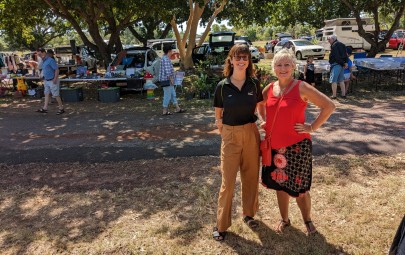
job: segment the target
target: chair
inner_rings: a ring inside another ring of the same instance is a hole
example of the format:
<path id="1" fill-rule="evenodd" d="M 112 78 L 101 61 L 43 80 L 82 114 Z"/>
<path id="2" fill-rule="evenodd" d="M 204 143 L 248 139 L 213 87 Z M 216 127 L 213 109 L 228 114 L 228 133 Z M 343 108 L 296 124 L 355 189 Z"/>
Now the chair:
<path id="1" fill-rule="evenodd" d="M 183 93 L 183 88 L 182 84 L 185 74 L 185 72 L 177 71 L 175 73 L 174 79 L 174 83 L 175 89 L 178 87 L 180 87 L 181 92 Z"/>
<path id="2" fill-rule="evenodd" d="M 365 67 L 357 66 L 357 71 L 358 69 L 357 75 L 357 79 L 365 74 L 369 74 L 370 71 L 371 70 Z M 358 53 L 354 53 L 353 56 L 354 59 L 367 58 L 366 52 L 356 52 Z"/>

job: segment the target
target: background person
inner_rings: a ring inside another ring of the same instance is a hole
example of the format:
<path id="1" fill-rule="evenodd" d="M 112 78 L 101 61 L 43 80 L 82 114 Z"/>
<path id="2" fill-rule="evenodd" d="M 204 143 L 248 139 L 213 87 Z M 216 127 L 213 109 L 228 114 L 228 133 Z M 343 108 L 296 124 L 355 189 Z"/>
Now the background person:
<path id="1" fill-rule="evenodd" d="M 258 189 L 259 167 L 259 145 L 260 139 L 258 129 L 256 123 L 257 117 L 255 114 L 257 103 L 263 100 L 259 81 L 254 78 L 254 68 L 251 58 L 251 54 L 248 46 L 243 44 L 237 44 L 231 48 L 226 59 L 223 74 L 226 78 L 220 82 L 216 88 L 214 99 L 215 114 L 216 124 L 222 137 L 221 148 L 221 162 L 222 184 L 219 192 L 217 214 L 217 224 L 213 231 L 213 238 L 218 241 L 224 240 L 227 229 L 231 226 L 232 204 L 237 173 L 240 170 L 241 181 L 242 185 L 242 198 L 243 220 L 249 227 L 254 228 L 259 225 L 253 218 L 258 210 Z"/>
<path id="2" fill-rule="evenodd" d="M 309 235 L 317 232 L 311 218 L 311 200 L 309 192 L 312 181 L 312 143 L 310 133 L 320 128 L 333 112 L 335 108 L 334 103 L 326 96 L 307 83 L 293 79 L 296 62 L 295 54 L 287 49 L 283 49 L 273 57 L 273 69 L 278 80 L 263 89 L 263 99 L 258 108 L 261 117 L 267 121 L 262 124 L 266 132 L 266 139 L 271 134 L 271 146 L 272 160 L 269 166 L 262 166 L 262 183 L 268 188 L 276 190 L 281 218 L 275 230 L 280 233 L 291 224 L 289 217 L 289 203 L 290 197 L 295 197 Z M 311 124 L 305 122 L 305 113 L 308 100 L 321 109 L 319 114 Z"/>
<path id="3" fill-rule="evenodd" d="M 49 49 L 46 53 L 40 51 L 41 57 L 43 59 L 42 68 L 44 83 L 44 96 L 45 94 L 44 106 L 40 109 L 36 111 L 42 113 L 47 113 L 48 105 L 50 101 L 51 95 L 55 98 L 58 104 L 59 109 L 56 114 L 59 115 L 65 113 L 62 101 L 60 97 L 59 78 L 59 69 L 55 59 L 54 58 L 54 54 L 53 50 Z"/>
<path id="4" fill-rule="evenodd" d="M 304 78 L 305 82 L 306 82 L 312 85 L 313 86 L 315 86 L 315 73 L 314 58 L 313 56 L 309 56 L 307 59 L 307 62 L 304 67 Z"/>
<path id="5" fill-rule="evenodd" d="M 336 35 L 332 35 L 327 37 L 328 42 L 331 44 L 331 49 L 329 57 L 329 62 L 331 66 L 330 69 L 330 81 L 332 88 L 332 99 L 336 99 L 337 87 L 338 82 L 341 89 L 341 94 L 344 99 L 346 97 L 346 93 L 344 79 L 344 70 L 347 66 L 348 59 L 346 51 L 346 46 L 342 43 L 338 41 Z"/>
<path id="6" fill-rule="evenodd" d="M 178 106 L 174 84 L 174 70 L 173 65 L 170 59 L 172 52 L 172 45 L 164 45 L 163 50 L 164 54 L 161 60 L 161 64 L 159 73 L 159 77 L 158 79 L 160 83 L 164 93 L 163 100 L 163 115 L 171 115 L 171 112 L 168 111 L 168 107 L 170 102 L 176 107 L 176 113 L 182 113 L 186 111 Z"/>
<path id="7" fill-rule="evenodd" d="M 347 55 L 348 59 L 347 66 L 344 70 L 344 75 L 345 91 L 345 95 L 347 95 L 351 79 L 355 79 L 354 75 L 352 73 L 353 63 L 350 58 L 352 51 L 350 48 L 347 48 Z"/>
<path id="8" fill-rule="evenodd" d="M 46 56 L 46 50 L 43 48 L 38 48 L 36 52 L 37 53 L 36 55 L 37 67 L 38 70 L 36 71 L 38 74 L 38 76 L 42 78 L 43 76 L 42 68 L 43 62 L 43 56 Z"/>
<path id="9" fill-rule="evenodd" d="M 24 67 L 24 63 L 21 62 L 18 64 L 18 68 L 15 73 L 17 76 L 18 77 L 22 77 L 29 73 L 28 69 Z M 13 84 L 13 90 L 16 91 L 17 91 L 17 83 L 18 83 L 17 79 L 14 79 L 12 80 Z M 13 70 L 12 73 L 14 73 Z"/>

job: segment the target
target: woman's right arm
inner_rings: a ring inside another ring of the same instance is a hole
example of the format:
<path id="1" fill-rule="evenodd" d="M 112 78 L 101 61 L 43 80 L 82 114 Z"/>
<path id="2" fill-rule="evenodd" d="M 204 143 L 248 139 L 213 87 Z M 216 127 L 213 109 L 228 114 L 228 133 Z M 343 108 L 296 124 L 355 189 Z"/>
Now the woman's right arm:
<path id="1" fill-rule="evenodd" d="M 215 107 L 215 123 L 217 127 L 219 130 L 220 134 L 222 133 L 222 129 L 223 125 L 222 120 L 223 112 L 223 108 Z"/>

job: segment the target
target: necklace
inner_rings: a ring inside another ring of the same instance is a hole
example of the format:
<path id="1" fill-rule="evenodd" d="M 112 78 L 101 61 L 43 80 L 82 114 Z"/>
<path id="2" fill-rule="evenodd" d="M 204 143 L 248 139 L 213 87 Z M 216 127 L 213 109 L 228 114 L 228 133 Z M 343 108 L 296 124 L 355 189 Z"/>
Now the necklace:
<path id="1" fill-rule="evenodd" d="M 291 86 L 294 81 L 294 79 L 292 79 L 288 85 L 283 88 L 280 87 L 279 82 L 278 84 L 273 86 L 273 95 L 278 97 L 279 96 L 284 95 L 284 92 L 288 92 L 288 90 Z"/>

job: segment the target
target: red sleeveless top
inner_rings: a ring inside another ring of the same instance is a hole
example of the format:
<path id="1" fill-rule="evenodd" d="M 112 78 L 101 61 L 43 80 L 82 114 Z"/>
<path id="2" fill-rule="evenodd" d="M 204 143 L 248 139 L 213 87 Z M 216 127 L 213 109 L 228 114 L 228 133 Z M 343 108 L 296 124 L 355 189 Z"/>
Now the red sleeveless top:
<path id="1" fill-rule="evenodd" d="M 305 111 L 308 104 L 300 97 L 299 86 L 301 81 L 299 81 L 288 93 L 284 95 L 283 99 L 280 103 L 279 111 L 278 111 L 272 132 L 271 141 L 271 148 L 276 149 L 289 146 L 301 141 L 306 138 L 311 139 L 310 133 L 299 134 L 294 128 L 295 123 L 305 123 Z M 268 133 L 274 117 L 278 102 L 280 98 L 273 95 L 273 84 L 271 84 L 268 91 L 266 106 L 266 133 Z"/>

